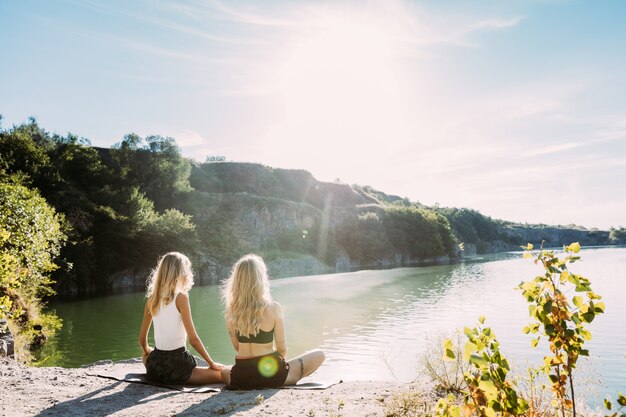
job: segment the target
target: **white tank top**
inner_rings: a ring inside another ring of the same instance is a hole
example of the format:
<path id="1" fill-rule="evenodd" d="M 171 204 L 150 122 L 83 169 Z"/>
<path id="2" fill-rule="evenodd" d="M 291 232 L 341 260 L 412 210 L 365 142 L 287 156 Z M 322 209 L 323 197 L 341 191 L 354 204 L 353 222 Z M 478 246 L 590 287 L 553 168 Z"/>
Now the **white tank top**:
<path id="1" fill-rule="evenodd" d="M 183 324 L 181 315 L 176 306 L 176 299 L 179 293 L 177 292 L 171 302 L 166 305 L 162 303 L 157 313 L 153 316 L 155 345 L 157 349 L 170 351 L 186 346 L 187 334 Z"/>

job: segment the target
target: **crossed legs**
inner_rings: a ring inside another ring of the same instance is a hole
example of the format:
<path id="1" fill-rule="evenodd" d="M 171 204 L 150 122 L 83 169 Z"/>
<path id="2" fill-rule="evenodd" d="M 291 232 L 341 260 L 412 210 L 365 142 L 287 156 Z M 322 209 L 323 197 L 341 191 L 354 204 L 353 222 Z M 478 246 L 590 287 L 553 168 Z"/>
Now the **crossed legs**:
<path id="1" fill-rule="evenodd" d="M 294 358 L 289 361 L 289 372 L 284 384 L 285 385 L 295 385 L 298 381 L 314 372 L 325 360 L 325 355 L 320 349 L 314 349 Z"/>

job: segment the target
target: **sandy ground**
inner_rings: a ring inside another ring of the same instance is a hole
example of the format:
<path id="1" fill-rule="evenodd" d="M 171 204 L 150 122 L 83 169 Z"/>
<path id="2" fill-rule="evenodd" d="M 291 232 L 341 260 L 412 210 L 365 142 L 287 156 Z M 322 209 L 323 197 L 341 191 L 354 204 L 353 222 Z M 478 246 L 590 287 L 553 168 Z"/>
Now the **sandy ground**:
<path id="1" fill-rule="evenodd" d="M 217 393 L 187 393 L 141 384 L 121 382 L 87 375 L 91 373 L 123 369 L 128 372 L 143 372 L 142 364 L 133 361 L 97 363 L 88 367 L 68 369 L 54 367 L 46 368 L 27 367 L 7 358 L 0 358 L 0 416 L 198 416 L 301 416 L 318 417 L 385 416 L 385 404 L 392 396 L 407 388 L 403 384 L 383 382 L 345 382 L 324 390 L 282 390 L 272 389 L 249 391 L 225 391 Z"/>

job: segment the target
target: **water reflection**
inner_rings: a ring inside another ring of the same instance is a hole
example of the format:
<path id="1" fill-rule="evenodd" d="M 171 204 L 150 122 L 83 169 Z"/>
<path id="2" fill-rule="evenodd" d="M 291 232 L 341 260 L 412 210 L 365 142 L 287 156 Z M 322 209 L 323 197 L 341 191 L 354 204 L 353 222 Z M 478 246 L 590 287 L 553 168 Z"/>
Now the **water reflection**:
<path id="1" fill-rule="evenodd" d="M 416 377 L 418 358 L 423 353 L 429 339 L 476 323 L 478 317 L 483 314 L 501 342 L 503 352 L 511 359 L 523 365 L 527 361 L 538 364 L 543 356 L 542 349 L 530 350 L 530 337 L 520 331 L 528 321 L 527 305 L 519 292 L 514 289 L 520 281 L 529 279 L 542 272 L 533 263 L 516 255 L 505 255 L 462 264 L 289 278 L 272 280 L 273 295 L 283 305 L 287 328 L 289 355 L 293 356 L 319 346 L 327 352 L 327 360 L 318 373 L 345 379 L 410 381 Z M 43 365 L 77 366 L 101 359 L 120 359 L 139 356 L 140 352 L 137 340 L 144 300 L 143 294 L 125 294 L 96 299 L 56 304 L 55 308 L 64 321 L 64 328 L 45 346 Z M 592 353 L 592 364 L 607 384 L 607 392 L 626 391 L 626 334 L 625 330 L 626 306 L 626 289 L 623 282 L 626 270 L 626 249 L 584 250 L 582 262 L 574 265 L 575 271 L 590 278 L 597 293 L 603 295 L 608 311 L 589 327 L 595 338 L 588 343 Z M 193 288 L 190 297 L 196 328 L 214 359 L 232 364 L 234 352 L 226 333 L 218 287 Z"/>

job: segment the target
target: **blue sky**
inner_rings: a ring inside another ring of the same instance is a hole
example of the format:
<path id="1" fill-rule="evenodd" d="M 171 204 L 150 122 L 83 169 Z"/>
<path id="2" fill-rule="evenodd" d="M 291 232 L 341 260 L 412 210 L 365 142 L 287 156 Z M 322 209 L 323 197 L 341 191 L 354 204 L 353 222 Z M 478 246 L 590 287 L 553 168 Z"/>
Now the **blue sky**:
<path id="1" fill-rule="evenodd" d="M 5 128 L 34 115 L 44 128 L 62 134 L 70 132 L 90 139 L 96 146 L 111 146 L 129 132 L 174 136 L 186 155 L 202 161 L 208 155 L 224 155 L 228 160 L 258 162 L 275 167 L 308 169 L 320 180 L 364 184 L 423 203 L 473 208 L 496 218 L 532 223 L 579 224 L 590 227 L 626 226 L 626 24 L 626 2 L 620 1 L 355 1 L 235 1 L 193 0 L 182 2 L 159 0 L 114 1 L 95 0 L 23 1 L 0 0 L 0 110 Z"/>

